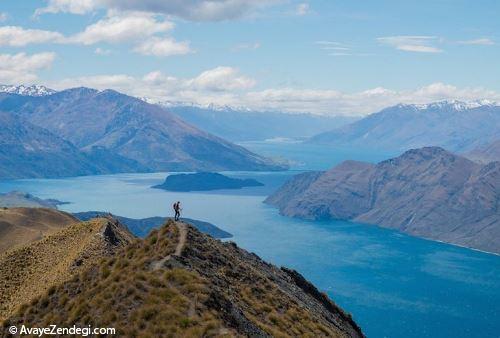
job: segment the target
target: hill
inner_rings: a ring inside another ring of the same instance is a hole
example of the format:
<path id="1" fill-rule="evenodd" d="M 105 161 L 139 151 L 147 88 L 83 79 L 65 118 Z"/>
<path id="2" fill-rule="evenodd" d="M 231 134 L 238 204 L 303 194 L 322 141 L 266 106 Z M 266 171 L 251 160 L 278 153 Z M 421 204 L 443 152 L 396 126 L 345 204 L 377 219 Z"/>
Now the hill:
<path id="1" fill-rule="evenodd" d="M 0 322 L 12 315 L 16 308 L 23 304 L 28 303 L 33 299 L 51 291 L 51 287 L 68 280 L 89 267 L 94 266 L 103 258 L 113 255 L 117 250 L 133 240 L 133 236 L 115 220 L 102 218 L 83 223 L 76 222 L 46 236 L 42 239 L 12 249 L 0 254 Z M 40 214 L 32 214 L 30 221 L 36 223 L 40 221 Z M 38 213 L 42 209 L 31 209 L 31 211 Z M 54 213 L 60 213 L 53 210 L 45 210 Z"/>
<path id="2" fill-rule="evenodd" d="M 223 243 L 199 232 L 187 224 L 170 222 L 162 228 L 154 231 L 145 240 L 136 240 L 119 252 L 86 269 L 69 280 L 51 287 L 46 293 L 19 308 L 17 312 L 5 321 L 2 330 L 12 325 L 24 324 L 33 327 L 40 326 L 48 322 L 64 327 L 76 326 L 115 327 L 118 335 L 137 336 L 176 336 L 180 337 L 221 336 L 250 336 L 254 337 L 311 336 L 362 337 L 361 331 L 352 319 L 298 273 L 284 268 L 280 269 L 262 261 L 255 255 L 242 250 L 232 243 Z"/>
<path id="3" fill-rule="evenodd" d="M 15 247 L 37 240 L 41 239 L 73 223 L 79 222 L 78 220 L 69 214 L 52 209 L 34 208 L 0 208 L 0 254 L 11 248 Z"/>
<path id="4" fill-rule="evenodd" d="M 4 93 L 0 95 L 0 110 L 8 111 L 53 134 L 69 142 L 77 148 L 90 154 L 105 159 L 111 156 L 122 158 L 142 166 L 128 171 L 159 171 L 236 170 L 283 170 L 285 166 L 255 154 L 241 147 L 210 134 L 190 125 L 160 106 L 149 104 L 139 99 L 122 94 L 112 90 L 99 91 L 87 88 L 74 88 L 44 96 L 35 97 Z M 109 152 L 106 156 L 102 156 L 103 151 Z"/>
<path id="5" fill-rule="evenodd" d="M 171 218 L 167 217 L 151 217 L 140 219 L 136 219 L 113 215 L 111 216 L 123 224 L 135 235 L 139 237 L 145 237 L 150 233 L 152 229 L 157 228 L 165 224 Z M 232 234 L 229 233 L 208 222 L 186 218 L 182 218 L 181 220 L 194 226 L 201 232 L 209 235 L 215 238 L 223 239 L 232 237 Z M 83 222 L 106 214 L 105 212 L 87 211 L 89 212 L 84 212 L 74 213 L 73 215 Z"/>
<path id="6" fill-rule="evenodd" d="M 500 161 L 500 138 L 490 143 L 476 148 L 471 151 L 463 154 L 468 158 L 479 163 L 485 164 L 496 161 Z"/>
<path id="7" fill-rule="evenodd" d="M 345 219 L 392 228 L 414 235 L 492 252 L 500 253 L 500 162 L 493 162 L 482 166 L 460 156 L 455 155 L 437 147 L 429 147 L 407 151 L 398 157 L 375 164 L 347 161 L 322 174 L 312 173 L 296 176 L 265 201 L 279 208 L 283 215 L 312 219 Z"/>
<path id="8" fill-rule="evenodd" d="M 263 186 L 263 184 L 253 179 L 240 179 L 228 177 L 219 173 L 201 172 L 200 173 L 186 174 L 181 174 L 169 175 L 162 184 L 153 186 L 152 188 L 161 189 L 169 191 L 187 192 L 192 191 L 208 191 L 226 189 L 240 189 L 244 187 L 248 187 Z"/>
<path id="9" fill-rule="evenodd" d="M 341 128 L 312 137 L 308 142 L 329 144 L 340 146 L 359 147 L 400 151 L 427 146 L 439 146 L 454 152 L 465 152 L 490 142 L 497 138 L 500 133 L 500 105 L 483 102 L 468 103 L 455 101 L 448 102 L 441 102 L 423 105 L 399 105 L 382 110 Z"/>

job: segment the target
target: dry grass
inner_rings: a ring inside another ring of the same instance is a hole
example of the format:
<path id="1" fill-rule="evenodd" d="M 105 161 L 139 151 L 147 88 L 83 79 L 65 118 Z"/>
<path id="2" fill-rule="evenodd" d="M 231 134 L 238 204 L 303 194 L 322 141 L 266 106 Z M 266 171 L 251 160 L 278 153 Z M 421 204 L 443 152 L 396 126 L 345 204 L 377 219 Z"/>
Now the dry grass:
<path id="1" fill-rule="evenodd" d="M 69 281 L 47 291 L 28 305 L 23 306 L 9 322 L 29 323 L 33 325 L 52 323 L 70 326 L 74 324 L 82 326 L 91 325 L 95 327 L 115 327 L 120 335 L 135 337 L 156 337 L 160 336 L 185 337 L 219 336 L 221 332 L 230 332 L 217 317 L 217 313 L 203 305 L 209 294 L 209 285 L 198 273 L 179 268 L 154 270 L 150 267 L 152 262 L 174 252 L 178 234 L 175 226 L 171 224 L 159 230 L 155 230 L 144 240 L 137 240 L 124 249 L 115 257 L 104 259 L 94 266 L 75 276 Z"/>
<path id="2" fill-rule="evenodd" d="M 159 230 L 155 230 L 145 239 L 136 239 L 113 256 L 104 258 L 75 273 L 70 279 L 61 283 L 54 283 L 41 294 L 29 303 L 19 307 L 16 313 L 3 323 L 4 328 L 13 325 L 43 326 L 56 323 L 60 326 L 72 326 L 115 327 L 120 335 L 131 337 L 197 337 L 244 336 L 254 328 L 275 337 L 347 337 L 348 333 L 324 317 L 325 309 L 296 286 L 285 273 L 233 245 L 220 243 L 188 227 L 186 243 L 181 258 L 174 255 L 180 236 L 179 228 L 170 221 Z M 166 263 L 157 268 L 158 260 Z"/>
<path id="3" fill-rule="evenodd" d="M 103 240 L 102 231 L 108 222 L 108 219 L 98 219 L 87 222 L 76 223 L 38 241 L 8 251 L 0 255 L 0 320 L 8 318 L 19 305 L 30 302 L 34 298 L 43 294 L 52 287 L 69 279 L 76 273 L 84 270 L 88 267 L 96 264 L 98 260 L 112 253 L 112 248 Z"/>
<path id="4" fill-rule="evenodd" d="M 10 249 L 24 245 L 33 241 L 41 239 L 45 236 L 52 234 L 71 224 L 79 222 L 76 218 L 66 213 L 52 209 L 36 208 L 0 208 L 0 254 Z"/>

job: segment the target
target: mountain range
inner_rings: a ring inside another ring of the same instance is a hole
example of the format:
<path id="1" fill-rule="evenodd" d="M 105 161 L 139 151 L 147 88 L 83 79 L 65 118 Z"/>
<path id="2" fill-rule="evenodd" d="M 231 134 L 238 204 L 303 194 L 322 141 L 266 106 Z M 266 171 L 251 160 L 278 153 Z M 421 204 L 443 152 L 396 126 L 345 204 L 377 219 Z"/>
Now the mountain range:
<path id="1" fill-rule="evenodd" d="M 2 164 L 2 177 L 54 177 L 116 172 L 223 170 L 282 170 L 288 168 L 284 164 L 262 157 L 232 143 L 203 131 L 185 122 L 164 108 L 111 90 L 99 91 L 87 88 L 75 88 L 42 96 L 34 96 L 5 93 L 0 93 L 0 111 L 3 111 L 1 119 L 9 125 L 1 133 L 0 144 L 4 145 L 2 154 L 8 161 Z M 13 150 L 18 156 L 12 156 Z"/>
<path id="2" fill-rule="evenodd" d="M 32 85 L 28 86 L 24 85 L 0 85 L 0 93 L 7 93 L 23 95 L 28 96 L 43 96 L 50 95 L 56 93 L 56 91 L 52 89 L 46 87 L 42 85 Z"/>
<path id="3" fill-rule="evenodd" d="M 276 206 L 283 215 L 310 219 L 344 219 L 396 229 L 414 235 L 496 253 L 500 253 L 500 162 L 491 162 L 485 165 L 481 165 L 437 147 L 426 147 L 407 151 L 398 157 L 375 164 L 353 161 L 346 161 L 328 171 L 320 173 L 316 172 L 302 174 L 293 178 L 267 199 L 266 203 Z"/>
<path id="4" fill-rule="evenodd" d="M 427 146 L 439 146 L 454 152 L 466 152 L 496 140 L 500 134 L 500 105 L 486 101 L 470 102 L 448 101 L 422 105 L 414 105 L 402 104 L 387 108 L 340 128 L 314 136 L 307 142 L 330 144 L 336 146 L 343 146 L 402 151 Z"/>
<path id="5" fill-rule="evenodd" d="M 144 239 L 135 238 L 119 221 L 110 217 L 102 217 L 83 222 L 75 222 L 39 240 L 29 242 L 0 254 L 0 322 L 0 336 L 7 336 L 9 326 L 45 327 L 48 323 L 62 327 L 114 327 L 118 336 L 191 337 L 236 336 L 241 337 L 302 336 L 365 337 L 352 318 L 296 271 L 286 268 L 279 268 L 263 261 L 256 255 L 239 248 L 233 243 L 224 243 L 201 233 L 187 223 L 169 221 L 159 229 L 154 230 Z"/>
<path id="6" fill-rule="evenodd" d="M 229 107 L 218 108 L 213 106 L 201 107 L 190 105 L 167 105 L 169 110 L 187 122 L 211 133 L 235 142 L 254 141 L 264 141 L 278 138 L 299 139 L 307 138 L 315 135 L 347 124 L 356 120 L 358 118 L 343 116 L 323 116 L 304 113 L 300 114 L 293 114 L 278 112 L 260 112 L 236 109 Z"/>

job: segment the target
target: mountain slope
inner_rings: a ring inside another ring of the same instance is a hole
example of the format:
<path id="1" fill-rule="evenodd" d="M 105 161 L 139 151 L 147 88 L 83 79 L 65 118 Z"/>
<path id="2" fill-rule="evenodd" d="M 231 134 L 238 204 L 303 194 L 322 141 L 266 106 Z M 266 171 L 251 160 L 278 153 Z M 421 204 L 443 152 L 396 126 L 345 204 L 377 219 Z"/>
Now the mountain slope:
<path id="1" fill-rule="evenodd" d="M 268 337 L 273 336 L 308 336 L 363 337 L 361 331 L 352 319 L 295 271 L 277 268 L 261 260 L 255 255 L 238 248 L 233 243 L 223 243 L 200 233 L 187 224 L 170 222 L 159 230 L 153 231 L 146 239 L 135 241 L 116 255 L 86 270 L 72 279 L 53 288 L 47 293 L 21 308 L 4 323 L 3 330 L 9 326 L 22 323 L 33 327 L 49 321 L 62 327 L 76 325 L 82 327 L 116 327 L 118 335 L 137 336 L 175 336 L 179 337 L 232 336 Z"/>
<path id="2" fill-rule="evenodd" d="M 101 173 L 101 170 L 81 152 L 69 142 L 40 127 L 36 126 L 17 116 L 0 111 L 0 177 L 5 178 L 44 177 L 54 177 L 86 175 Z"/>
<path id="3" fill-rule="evenodd" d="M 17 307 L 51 290 L 52 286 L 68 280 L 87 268 L 96 264 L 103 258 L 114 255 L 117 250 L 133 240 L 133 236 L 122 226 L 114 220 L 101 218 L 82 223 L 77 222 L 47 236 L 42 239 L 8 251 L 0 255 L 0 317 L 0 321 L 11 316 Z M 38 215 L 32 215 L 31 222 L 38 222 Z"/>
<path id="4" fill-rule="evenodd" d="M 437 146 L 408 151 L 396 158 L 381 162 L 375 165 L 366 163 L 350 161 L 345 162 L 314 179 L 311 174 L 293 179 L 268 199 L 267 203 L 277 206 L 283 215 L 313 219 L 326 219 L 330 218 L 347 219 L 397 229 L 410 234 L 427 238 L 440 240 L 492 252 L 500 253 L 500 162 L 495 162 L 482 166 L 462 157 L 449 153 Z"/>
<path id="5" fill-rule="evenodd" d="M 455 101 L 451 102 L 441 102 L 425 105 L 399 105 L 388 108 L 341 128 L 328 132 L 320 134 L 309 140 L 314 143 L 324 143 L 342 146 L 373 148 L 392 150 L 404 150 L 426 146 L 439 146 L 454 152 L 465 152 L 496 139 L 500 133 L 500 106 L 492 104 L 470 104 Z"/>
<path id="6" fill-rule="evenodd" d="M 270 160 L 259 156 L 241 147 L 209 134 L 190 125 L 160 106 L 149 104 L 141 100 L 110 90 L 101 91 L 85 88 L 76 88 L 41 97 L 32 97 L 9 94 L 0 94 L 0 110 L 12 112 L 70 142 L 79 148 L 88 151 L 96 147 L 135 161 L 153 171 L 224 170 L 277 170 L 284 169 L 283 165 L 277 164 Z"/>
<path id="7" fill-rule="evenodd" d="M 0 254 L 9 249 L 40 239 L 61 229 L 73 223 L 77 223 L 79 221 L 69 214 L 52 209 L 34 208 L 0 208 Z"/>
<path id="8" fill-rule="evenodd" d="M 496 161 L 500 161 L 500 139 L 496 140 L 483 146 L 478 147 L 469 152 L 468 152 L 463 155 L 474 161 L 485 164 Z"/>

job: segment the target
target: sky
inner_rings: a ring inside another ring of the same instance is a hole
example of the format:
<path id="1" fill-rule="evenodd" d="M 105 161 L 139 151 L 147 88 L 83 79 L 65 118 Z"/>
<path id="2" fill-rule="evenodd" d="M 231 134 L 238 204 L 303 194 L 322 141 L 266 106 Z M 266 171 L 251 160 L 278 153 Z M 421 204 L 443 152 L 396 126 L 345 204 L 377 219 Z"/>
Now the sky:
<path id="1" fill-rule="evenodd" d="M 58 90 L 81 86 L 103 89 L 114 89 L 128 94 L 153 100 L 222 105 L 252 109 L 336 115 L 364 115 L 398 103 L 425 103 L 443 100 L 481 100 L 500 101 L 500 1 L 492 0 L 373 0 L 367 1 L 337 0 L 116 0 L 0 0 L 0 84 L 41 84 Z"/>

